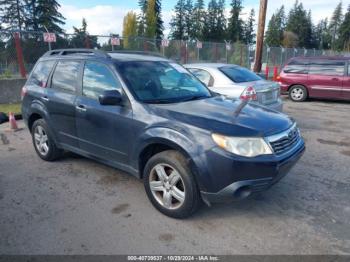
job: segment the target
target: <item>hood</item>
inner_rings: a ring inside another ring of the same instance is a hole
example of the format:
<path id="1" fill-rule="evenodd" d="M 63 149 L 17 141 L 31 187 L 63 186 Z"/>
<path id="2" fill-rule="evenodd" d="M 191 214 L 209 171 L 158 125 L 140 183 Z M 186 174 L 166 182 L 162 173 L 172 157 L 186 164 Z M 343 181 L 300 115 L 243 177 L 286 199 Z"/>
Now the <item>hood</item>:
<path id="1" fill-rule="evenodd" d="M 176 121 L 221 134 L 226 135 L 247 137 L 248 136 L 267 136 L 281 132 L 287 129 L 293 124 L 293 120 L 284 114 L 278 112 L 258 105 L 253 103 L 249 103 L 239 100 L 229 100 L 222 96 L 217 96 L 212 98 L 171 104 L 149 104 L 150 108 L 156 116 L 160 116 L 170 121 Z"/>

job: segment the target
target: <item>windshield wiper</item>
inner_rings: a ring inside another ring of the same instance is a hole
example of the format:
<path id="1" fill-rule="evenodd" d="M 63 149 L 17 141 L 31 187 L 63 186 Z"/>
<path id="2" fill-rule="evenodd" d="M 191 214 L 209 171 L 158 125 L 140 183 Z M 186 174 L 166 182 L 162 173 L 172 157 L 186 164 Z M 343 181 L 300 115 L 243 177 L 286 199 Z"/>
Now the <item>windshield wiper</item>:
<path id="1" fill-rule="evenodd" d="M 186 97 L 180 99 L 181 102 L 190 101 L 202 99 L 208 98 L 211 96 L 203 95 L 195 95 Z"/>
<path id="2" fill-rule="evenodd" d="M 142 102 L 150 104 L 161 104 L 174 103 L 174 99 L 151 99 L 149 100 L 143 100 Z"/>

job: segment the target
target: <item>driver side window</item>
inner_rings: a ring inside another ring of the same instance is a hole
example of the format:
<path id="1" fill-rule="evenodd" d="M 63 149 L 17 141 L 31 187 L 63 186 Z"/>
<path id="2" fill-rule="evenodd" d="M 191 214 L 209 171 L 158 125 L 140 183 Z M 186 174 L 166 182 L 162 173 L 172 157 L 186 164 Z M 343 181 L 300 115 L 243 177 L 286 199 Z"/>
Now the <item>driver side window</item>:
<path id="1" fill-rule="evenodd" d="M 87 61 L 84 68 L 83 83 L 83 95 L 90 98 L 97 99 L 99 95 L 100 95 L 106 90 L 112 90 L 116 89 L 120 91 L 121 89 L 121 83 L 115 78 L 113 74 L 107 66 L 103 64 L 97 62 Z"/>

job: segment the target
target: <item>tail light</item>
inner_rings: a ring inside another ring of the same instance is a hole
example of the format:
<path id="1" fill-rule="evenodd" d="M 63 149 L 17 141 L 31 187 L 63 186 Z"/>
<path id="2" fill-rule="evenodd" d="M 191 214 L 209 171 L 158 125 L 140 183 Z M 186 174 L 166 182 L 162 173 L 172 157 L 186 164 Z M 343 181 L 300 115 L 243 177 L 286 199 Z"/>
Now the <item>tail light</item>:
<path id="1" fill-rule="evenodd" d="M 242 93 L 240 96 L 240 99 L 243 100 L 257 100 L 257 94 L 254 88 L 252 87 L 247 87 Z"/>
<path id="2" fill-rule="evenodd" d="M 27 89 L 24 85 L 21 90 L 21 99 L 22 101 L 27 92 Z"/>
<path id="3" fill-rule="evenodd" d="M 276 78 L 276 81 L 280 81 L 281 79 L 280 75 L 279 74 Z"/>

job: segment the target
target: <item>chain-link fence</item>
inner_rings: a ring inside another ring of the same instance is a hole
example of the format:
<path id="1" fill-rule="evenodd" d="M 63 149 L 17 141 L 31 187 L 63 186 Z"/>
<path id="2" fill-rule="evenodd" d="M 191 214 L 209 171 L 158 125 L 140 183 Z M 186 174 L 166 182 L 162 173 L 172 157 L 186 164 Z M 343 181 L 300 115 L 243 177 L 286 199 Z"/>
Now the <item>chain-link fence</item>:
<path id="1" fill-rule="evenodd" d="M 95 48 L 107 51 L 128 50 L 148 52 L 157 52 L 168 58 L 181 63 L 208 62 L 216 62 L 237 64 L 251 69 L 253 65 L 254 61 L 255 46 L 251 46 L 239 43 L 200 42 L 196 41 L 168 40 L 158 40 L 139 37 L 127 38 L 119 38 L 112 35 L 55 34 L 56 41 L 51 43 L 45 42 L 43 32 L 26 31 L 16 32 L 12 32 L 4 30 L 0 30 L 0 78 L 13 78 L 22 77 L 29 73 L 38 59 L 47 51 L 51 49 L 68 48 Z M 301 49 L 265 46 L 263 52 L 263 68 L 275 66 L 280 67 L 289 59 L 296 56 L 338 55 L 341 54 L 329 50 Z"/>

